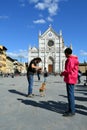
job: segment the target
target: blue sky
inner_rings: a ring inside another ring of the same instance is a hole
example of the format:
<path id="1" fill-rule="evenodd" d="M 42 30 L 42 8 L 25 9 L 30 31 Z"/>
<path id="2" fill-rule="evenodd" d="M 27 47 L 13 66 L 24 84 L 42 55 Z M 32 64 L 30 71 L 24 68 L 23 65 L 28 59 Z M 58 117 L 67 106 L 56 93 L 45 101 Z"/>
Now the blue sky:
<path id="1" fill-rule="evenodd" d="M 13 58 L 23 61 L 27 61 L 27 53 L 29 45 L 33 46 L 38 47 L 38 34 L 40 29 L 43 34 L 46 31 L 50 25 L 50 23 L 55 32 L 59 34 L 59 31 L 62 30 L 62 32 L 64 40 L 65 45 L 69 46 L 71 43 L 73 47 L 73 53 L 78 56 L 80 62 L 84 62 L 84 60 L 87 61 L 87 0 L 0 0 L 0 45 L 1 45 L 5 46 L 8 50 L 7 49 L 7 54 Z"/>

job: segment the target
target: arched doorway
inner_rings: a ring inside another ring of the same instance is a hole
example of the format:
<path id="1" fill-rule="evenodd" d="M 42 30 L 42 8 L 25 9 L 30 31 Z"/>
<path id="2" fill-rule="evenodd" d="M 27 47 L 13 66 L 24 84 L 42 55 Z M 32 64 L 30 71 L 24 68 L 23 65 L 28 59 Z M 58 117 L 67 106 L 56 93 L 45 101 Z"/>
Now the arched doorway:
<path id="1" fill-rule="evenodd" d="M 53 58 L 51 57 L 49 57 L 48 62 L 48 71 L 49 73 L 53 73 L 53 69 L 54 71 L 53 67 L 54 68 L 53 64 L 54 66 L 53 62 Z"/>

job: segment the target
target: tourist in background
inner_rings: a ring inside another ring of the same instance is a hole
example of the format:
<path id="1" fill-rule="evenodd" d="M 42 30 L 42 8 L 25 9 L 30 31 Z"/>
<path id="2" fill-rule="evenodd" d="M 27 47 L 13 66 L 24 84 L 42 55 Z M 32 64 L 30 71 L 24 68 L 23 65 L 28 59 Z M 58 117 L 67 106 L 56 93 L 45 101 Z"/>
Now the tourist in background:
<path id="1" fill-rule="evenodd" d="M 38 80 L 40 80 L 40 75 L 41 73 L 38 69 L 37 74 Z"/>
<path id="2" fill-rule="evenodd" d="M 44 69 L 44 84 L 46 82 L 48 74 L 46 67 Z"/>
<path id="3" fill-rule="evenodd" d="M 81 82 L 81 79 L 82 73 L 79 69 L 78 72 L 78 84 L 82 83 Z"/>

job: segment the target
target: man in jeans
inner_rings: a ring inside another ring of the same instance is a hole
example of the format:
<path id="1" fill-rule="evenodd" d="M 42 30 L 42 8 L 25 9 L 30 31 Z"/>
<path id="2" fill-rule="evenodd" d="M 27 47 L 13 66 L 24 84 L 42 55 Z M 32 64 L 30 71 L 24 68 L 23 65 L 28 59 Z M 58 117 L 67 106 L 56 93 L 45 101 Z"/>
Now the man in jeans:
<path id="1" fill-rule="evenodd" d="M 32 95 L 33 89 L 33 79 L 34 75 L 38 70 L 41 71 L 43 69 L 40 67 L 36 65 L 38 64 L 42 61 L 41 58 L 37 57 L 38 58 L 34 58 L 33 61 L 32 59 L 28 67 L 27 72 L 28 88 L 28 93 L 27 97 L 33 97 L 33 93 Z"/>
<path id="2" fill-rule="evenodd" d="M 74 86 L 77 82 L 78 78 L 78 70 L 79 64 L 77 56 L 73 55 L 72 56 L 72 52 L 71 48 L 66 48 L 64 52 L 67 59 L 66 58 L 65 66 L 65 70 L 62 72 L 61 72 L 60 76 L 64 76 L 64 80 L 66 83 L 67 94 L 68 100 L 68 110 L 65 112 L 64 112 L 63 116 L 71 116 L 75 115 L 75 105 L 74 90 Z"/>

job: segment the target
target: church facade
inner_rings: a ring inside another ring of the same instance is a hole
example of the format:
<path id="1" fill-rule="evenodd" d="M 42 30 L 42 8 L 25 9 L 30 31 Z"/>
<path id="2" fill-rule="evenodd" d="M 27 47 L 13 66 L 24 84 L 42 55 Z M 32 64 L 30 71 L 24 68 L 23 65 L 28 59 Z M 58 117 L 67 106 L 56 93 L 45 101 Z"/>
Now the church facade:
<path id="1" fill-rule="evenodd" d="M 34 47 L 30 48 L 32 47 L 29 47 L 28 58 L 28 64 L 33 58 L 38 57 L 40 57 L 42 60 L 42 65 L 43 69 L 45 66 L 47 70 L 49 73 L 59 73 L 64 70 L 65 60 L 64 49 L 65 51 L 66 46 L 64 45 L 64 41 L 61 30 L 58 35 L 57 33 L 56 33 L 50 25 L 49 27 L 42 35 L 40 30 L 39 34 L 38 41 L 39 39 L 38 48 Z"/>

